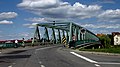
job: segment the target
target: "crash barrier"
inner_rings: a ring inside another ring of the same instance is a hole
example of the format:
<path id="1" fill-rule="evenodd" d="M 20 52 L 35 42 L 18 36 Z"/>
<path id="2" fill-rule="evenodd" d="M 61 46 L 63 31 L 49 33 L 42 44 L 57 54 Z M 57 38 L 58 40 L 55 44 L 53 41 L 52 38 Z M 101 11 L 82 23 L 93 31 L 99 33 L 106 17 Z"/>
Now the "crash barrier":
<path id="1" fill-rule="evenodd" d="M 14 48 L 12 47 L 16 48 L 21 46 L 21 43 L 17 44 L 17 45 L 14 43 L 3 43 L 5 44 L 0 44 L 0 48 Z"/>
<path id="2" fill-rule="evenodd" d="M 18 43 L 17 45 L 14 43 L 2 43 L 1 45 L 0 43 L 0 48 L 13 48 L 22 47 L 24 45 L 22 43 Z M 45 45 L 52 45 L 54 43 L 52 42 L 35 42 L 34 44 L 30 43 L 25 43 L 24 46 L 32 46 Z"/>
<path id="3" fill-rule="evenodd" d="M 77 41 L 70 41 L 69 44 L 70 47 L 76 47 L 74 48 L 78 47 L 82 47 L 87 46 L 85 47 L 97 44 L 102 44 L 98 41 L 92 40 L 79 40 Z"/>

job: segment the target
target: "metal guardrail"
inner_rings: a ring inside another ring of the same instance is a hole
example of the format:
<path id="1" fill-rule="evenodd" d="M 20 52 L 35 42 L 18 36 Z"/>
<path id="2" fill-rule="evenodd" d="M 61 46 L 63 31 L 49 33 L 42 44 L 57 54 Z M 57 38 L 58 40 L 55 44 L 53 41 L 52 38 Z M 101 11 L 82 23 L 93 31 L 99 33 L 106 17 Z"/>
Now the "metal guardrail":
<path id="1" fill-rule="evenodd" d="M 10 48 L 17 47 L 21 46 L 21 43 L 20 43 L 16 46 L 15 47 L 15 43 L 2 43 L 4 44 L 0 44 L 0 48 Z"/>
<path id="2" fill-rule="evenodd" d="M 22 43 L 18 43 L 17 47 L 15 44 L 16 43 L 1 43 L 0 46 L 0 48 L 9 48 L 22 47 L 23 46 Z M 55 43 L 51 42 L 35 42 L 34 44 L 30 43 L 25 43 L 24 46 L 32 46 L 45 45 L 51 45 Z"/>
<path id="3" fill-rule="evenodd" d="M 100 42 L 93 40 L 77 40 L 79 41 L 75 41 L 74 47 L 78 47 L 89 46 L 100 44 L 102 44 Z"/>

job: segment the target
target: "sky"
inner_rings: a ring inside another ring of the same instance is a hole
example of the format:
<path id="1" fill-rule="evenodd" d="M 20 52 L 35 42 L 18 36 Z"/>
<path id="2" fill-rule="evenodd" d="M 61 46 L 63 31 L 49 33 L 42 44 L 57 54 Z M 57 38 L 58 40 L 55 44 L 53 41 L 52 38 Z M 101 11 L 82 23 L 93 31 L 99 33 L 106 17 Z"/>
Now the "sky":
<path id="1" fill-rule="evenodd" d="M 40 23 L 50 22 L 54 21 L 59 22 L 73 22 L 87 29 L 96 34 L 99 33 L 107 34 L 111 34 L 111 32 L 120 32 L 120 0 L 0 0 L 0 40 L 17 39 L 23 39 L 21 38 L 29 39 L 33 37 L 35 29 L 35 24 Z M 43 31 L 44 30 L 40 31 L 43 32 Z"/>

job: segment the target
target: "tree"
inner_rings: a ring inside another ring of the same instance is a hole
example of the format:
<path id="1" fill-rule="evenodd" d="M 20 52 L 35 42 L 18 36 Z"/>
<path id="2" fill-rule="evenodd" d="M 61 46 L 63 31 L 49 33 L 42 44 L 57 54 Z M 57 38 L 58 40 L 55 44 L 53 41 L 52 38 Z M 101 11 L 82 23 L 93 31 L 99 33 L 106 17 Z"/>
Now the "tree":
<path id="1" fill-rule="evenodd" d="M 104 36 L 99 36 L 101 42 L 105 49 L 106 48 L 110 48 L 111 44 L 111 39 L 106 35 L 102 35 Z"/>

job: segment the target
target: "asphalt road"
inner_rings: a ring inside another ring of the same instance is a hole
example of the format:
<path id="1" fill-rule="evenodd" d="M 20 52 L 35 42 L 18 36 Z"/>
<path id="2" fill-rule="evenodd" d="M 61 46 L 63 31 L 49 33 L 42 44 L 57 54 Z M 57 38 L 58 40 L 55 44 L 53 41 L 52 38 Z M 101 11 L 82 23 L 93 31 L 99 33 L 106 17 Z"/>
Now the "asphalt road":
<path id="1" fill-rule="evenodd" d="M 13 51 L 10 51 L 6 53 L 0 53 L 0 67 L 120 67 L 120 56 L 108 55 L 100 55 L 96 54 L 86 53 L 81 52 L 72 50 L 73 49 L 68 49 L 61 46 L 50 46 L 46 47 L 39 47 L 28 49 L 23 48 L 25 49 L 20 48 L 22 49 L 17 49 Z"/>

